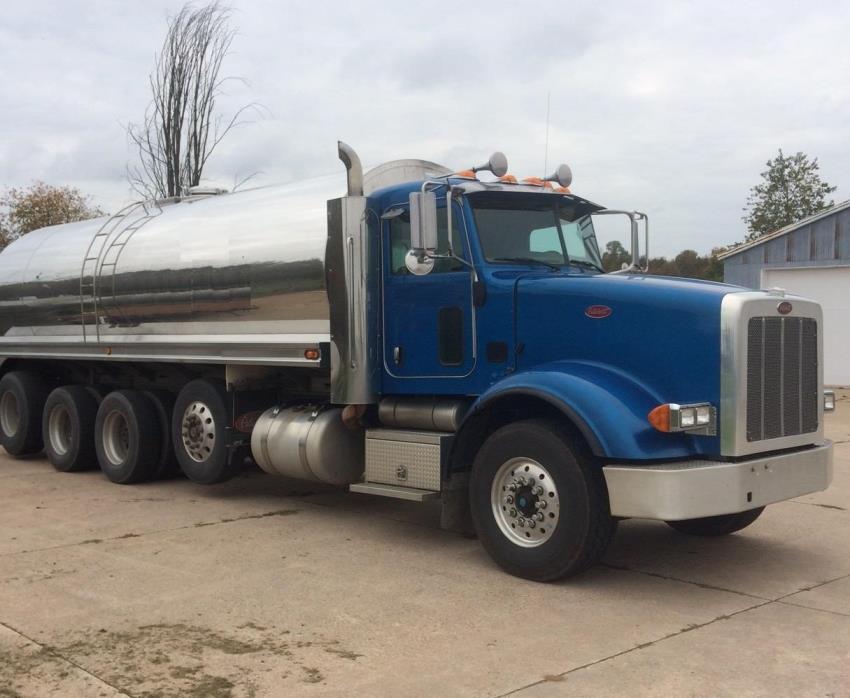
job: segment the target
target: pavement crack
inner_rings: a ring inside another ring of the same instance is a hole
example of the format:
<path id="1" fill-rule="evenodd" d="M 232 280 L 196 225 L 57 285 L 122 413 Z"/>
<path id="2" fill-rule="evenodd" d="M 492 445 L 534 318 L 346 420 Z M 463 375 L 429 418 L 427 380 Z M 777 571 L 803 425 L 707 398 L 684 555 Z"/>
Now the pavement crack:
<path id="1" fill-rule="evenodd" d="M 771 599 L 764 601 L 728 614 L 721 615 L 705 622 L 692 624 L 680 630 L 634 646 L 591 662 L 570 669 L 559 674 L 549 675 L 539 680 L 498 695 L 494 698 L 502 698 L 513 695 L 530 688 L 553 681 L 562 682 L 568 675 L 634 652 L 642 650 L 692 631 L 704 628 L 713 624 L 762 607 L 774 603 Z"/>
<path id="2" fill-rule="evenodd" d="M 252 520 L 291 515 L 299 513 L 301 509 L 282 509 L 256 514 L 249 514 L 238 517 L 227 518 L 206 522 L 200 522 L 169 528 L 157 529 L 141 533 L 127 533 L 105 538 L 97 538 L 44 547 L 4 553 L 1 557 L 42 552 L 74 547 L 103 544 L 104 543 L 146 537 L 152 535 L 196 528 L 221 525 L 248 520 Z"/>
<path id="3" fill-rule="evenodd" d="M 134 698 L 131 694 L 111 683 L 102 677 L 78 663 L 69 657 L 64 655 L 57 651 L 54 647 L 40 642 L 4 621 L 0 621 L 0 626 L 40 648 L 40 650 L 60 661 L 68 664 L 72 666 L 106 686 L 112 689 L 122 696 L 129 698 Z"/>
<path id="4" fill-rule="evenodd" d="M 781 604 L 810 611 L 814 611 L 824 613 L 840 616 L 841 617 L 850 618 L 850 613 L 848 613 L 804 605 L 800 603 L 796 603 L 789 601 L 777 601 Z"/>
<path id="5" fill-rule="evenodd" d="M 790 503 L 806 505 L 810 506 L 814 506 L 826 509 L 843 511 L 847 511 L 847 508 L 841 506 L 835 505 L 812 502 L 808 502 L 792 499 L 793 500 L 788 500 Z"/>
<path id="6" fill-rule="evenodd" d="M 696 581 L 639 569 L 623 565 L 618 565 L 602 562 L 600 566 L 620 571 L 625 571 L 662 579 L 691 585 L 708 590 L 729 593 L 763 601 L 772 601 L 773 599 L 753 594 Z"/>
<path id="7" fill-rule="evenodd" d="M 776 598 L 774 601 L 781 602 L 790 597 L 799 593 L 810 591 L 834 582 L 843 580 L 850 577 L 850 573 L 848 573 L 826 580 L 813 584 L 809 586 L 800 588 Z"/>

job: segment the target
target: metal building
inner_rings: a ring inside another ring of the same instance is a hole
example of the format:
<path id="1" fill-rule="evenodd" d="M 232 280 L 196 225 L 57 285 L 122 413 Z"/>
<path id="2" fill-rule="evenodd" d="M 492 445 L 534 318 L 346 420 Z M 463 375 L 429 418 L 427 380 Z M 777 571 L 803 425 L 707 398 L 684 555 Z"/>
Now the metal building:
<path id="1" fill-rule="evenodd" d="M 811 298 L 821 303 L 824 315 L 824 377 L 826 384 L 850 386 L 850 201 L 846 201 L 753 241 L 741 245 L 719 256 L 724 265 L 724 280 L 729 283 L 757 289 L 778 287 L 790 292 Z"/>

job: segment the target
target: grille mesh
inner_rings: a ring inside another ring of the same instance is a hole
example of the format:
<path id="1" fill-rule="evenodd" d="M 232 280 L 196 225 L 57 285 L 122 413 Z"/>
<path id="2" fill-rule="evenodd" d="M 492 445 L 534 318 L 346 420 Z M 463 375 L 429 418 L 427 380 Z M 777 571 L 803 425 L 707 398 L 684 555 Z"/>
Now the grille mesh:
<path id="1" fill-rule="evenodd" d="M 749 320 L 748 329 L 747 376 L 747 439 L 749 442 L 815 432 L 818 427 L 818 407 L 817 322 L 811 318 L 789 317 L 756 317 Z"/>

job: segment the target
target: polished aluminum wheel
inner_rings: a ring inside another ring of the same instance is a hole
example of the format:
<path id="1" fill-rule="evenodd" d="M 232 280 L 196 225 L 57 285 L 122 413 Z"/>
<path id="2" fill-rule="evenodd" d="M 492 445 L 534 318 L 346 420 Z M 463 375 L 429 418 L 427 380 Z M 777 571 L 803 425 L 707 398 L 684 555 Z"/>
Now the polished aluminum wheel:
<path id="1" fill-rule="evenodd" d="M 17 398 L 15 394 L 10 390 L 6 390 L 0 399 L 0 427 L 6 436 L 11 437 L 16 434 L 20 425 L 20 411 Z"/>
<path id="2" fill-rule="evenodd" d="M 64 404 L 55 404 L 50 411 L 48 417 L 48 436 L 52 449 L 57 456 L 64 456 L 71 448 L 73 431 L 70 414 L 67 408 Z"/>
<path id="3" fill-rule="evenodd" d="M 196 401 L 190 404 L 184 412 L 181 424 L 182 441 L 187 452 L 192 459 L 197 462 L 204 462 L 210 458 L 215 445 L 215 424 L 212 413 L 208 406 L 202 402 Z"/>
<path id="4" fill-rule="evenodd" d="M 532 459 L 521 457 L 509 460 L 500 467 L 493 480 L 491 491 L 491 503 L 493 515 L 500 529 L 507 539 L 522 547 L 537 547 L 550 539 L 558 523 L 560 509 L 558 492 L 551 474 L 539 463 Z"/>
<path id="5" fill-rule="evenodd" d="M 113 466 L 122 466 L 127 460 L 130 448 L 129 441 L 129 429 L 125 415 L 117 410 L 113 410 L 104 418 L 102 434 L 104 455 Z"/>

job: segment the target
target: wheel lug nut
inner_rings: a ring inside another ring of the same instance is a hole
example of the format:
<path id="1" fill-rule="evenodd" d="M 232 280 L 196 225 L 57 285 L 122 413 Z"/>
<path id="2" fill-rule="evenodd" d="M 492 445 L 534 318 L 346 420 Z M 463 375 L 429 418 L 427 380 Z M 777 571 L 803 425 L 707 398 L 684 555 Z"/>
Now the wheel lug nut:
<path id="1" fill-rule="evenodd" d="M 508 490 L 512 492 L 515 492 L 517 488 L 517 485 L 514 483 L 510 483 L 512 484 L 508 485 Z"/>
<path id="2" fill-rule="evenodd" d="M 520 517 L 517 523 L 520 527 L 524 527 L 526 523 L 526 519 L 522 517 Z"/>
<path id="3" fill-rule="evenodd" d="M 544 491 L 542 487 L 538 485 L 533 488 L 533 494 L 537 496 L 542 495 Z"/>
<path id="4" fill-rule="evenodd" d="M 534 516 L 534 517 L 538 522 L 542 522 L 545 518 L 543 513 L 539 512 L 537 512 Z"/>
<path id="5" fill-rule="evenodd" d="M 539 509 L 544 509 L 548 506 L 545 500 L 539 500 L 535 503 L 535 507 Z"/>
<path id="6" fill-rule="evenodd" d="M 514 501 L 514 497 L 511 495 L 507 495 L 505 499 L 506 503 L 509 504 L 513 504 Z"/>
<path id="7" fill-rule="evenodd" d="M 517 510 L 513 508 L 511 508 L 509 514 L 512 518 L 516 518 L 517 516 Z"/>
<path id="8" fill-rule="evenodd" d="M 528 519 L 528 527 L 533 529 L 536 525 L 535 521 L 532 519 Z"/>

